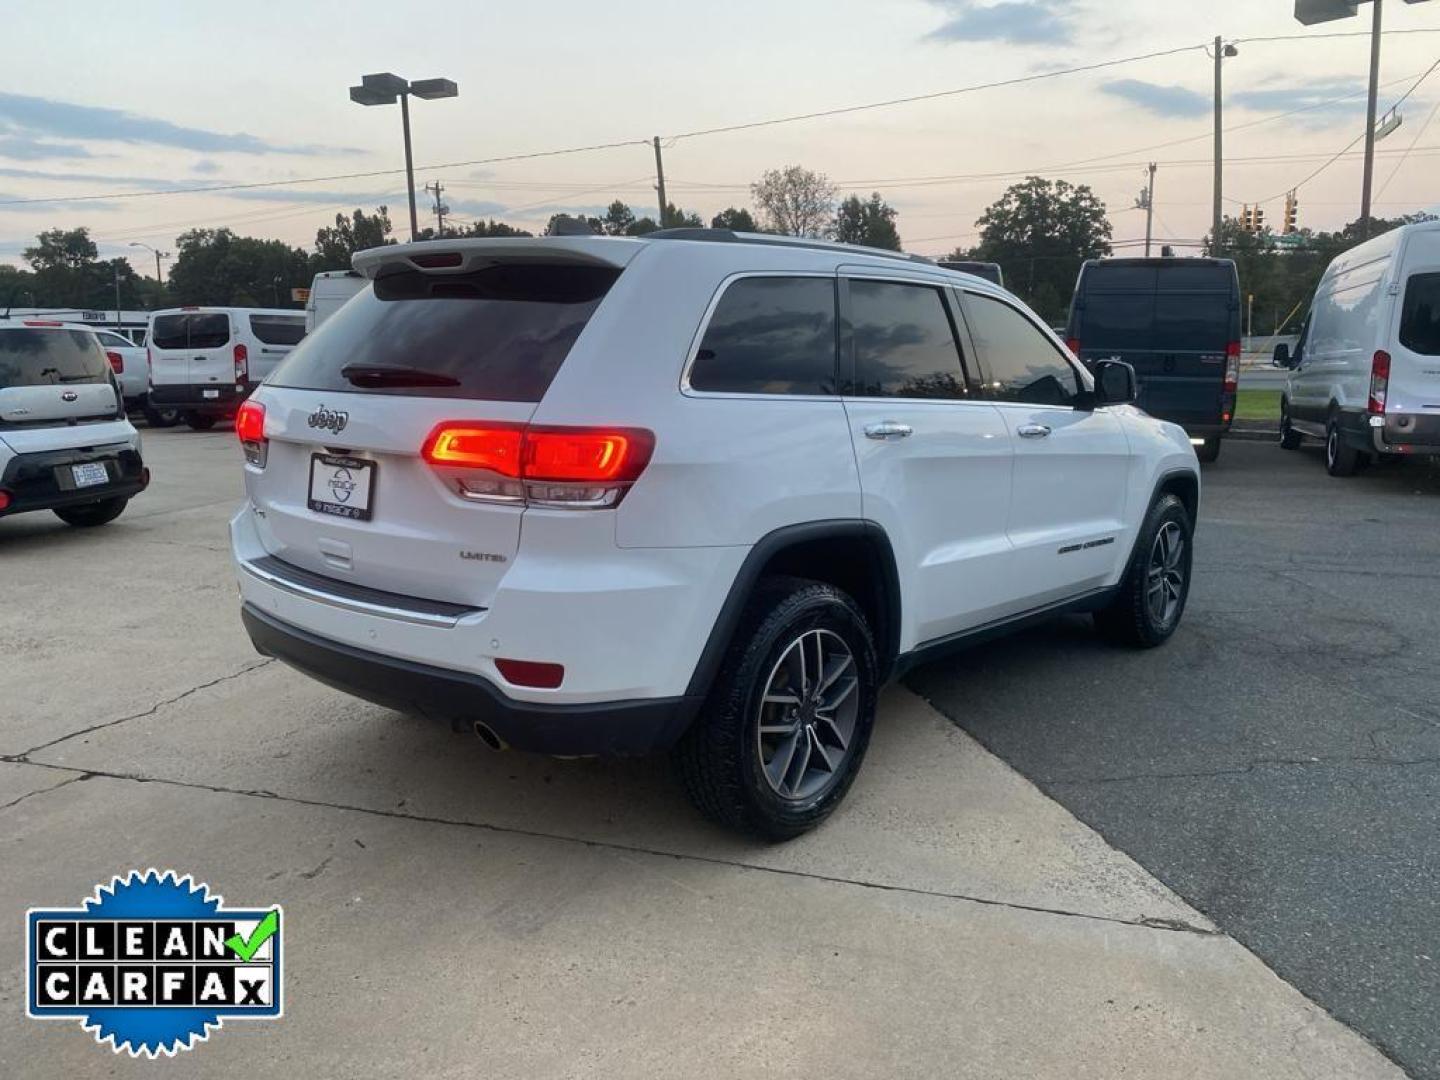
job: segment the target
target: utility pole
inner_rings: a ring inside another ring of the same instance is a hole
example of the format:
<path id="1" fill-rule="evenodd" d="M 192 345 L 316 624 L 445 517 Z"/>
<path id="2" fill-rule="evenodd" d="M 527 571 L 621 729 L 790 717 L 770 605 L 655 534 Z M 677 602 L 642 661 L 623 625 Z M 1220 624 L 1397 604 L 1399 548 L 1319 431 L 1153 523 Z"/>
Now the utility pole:
<path id="1" fill-rule="evenodd" d="M 1373 0 L 1373 21 L 1369 78 L 1369 88 L 1361 212 L 1361 239 L 1368 239 L 1370 232 L 1374 162 L 1375 134 L 1382 25 L 1382 0 Z"/>
<path id="2" fill-rule="evenodd" d="M 426 193 L 433 193 L 435 201 L 434 210 L 437 222 L 436 235 L 437 239 L 443 237 L 444 223 L 443 225 L 444 216 L 449 210 L 441 201 L 443 186 L 438 179 L 433 185 L 425 184 Z"/>
<path id="3" fill-rule="evenodd" d="M 668 205 L 665 187 L 662 153 L 658 135 L 653 137 L 653 144 L 655 157 L 657 177 L 657 188 L 660 206 L 657 224 L 663 229 L 665 225 L 665 216 Z"/>
<path id="4" fill-rule="evenodd" d="M 112 264 L 114 272 L 114 282 L 116 309 L 116 322 L 117 330 L 121 325 L 121 292 L 120 269 L 120 260 L 116 259 Z"/>
<path id="5" fill-rule="evenodd" d="M 1222 222 L 1223 150 L 1222 113 L 1223 83 L 1222 79 L 1223 45 L 1222 38 L 1217 35 L 1214 40 L 1214 139 L 1212 231 L 1211 256 L 1222 255 Z"/>
<path id="6" fill-rule="evenodd" d="M 1152 227 L 1154 211 L 1154 199 L 1155 177 L 1157 169 L 1157 163 L 1151 162 L 1148 167 L 1148 184 L 1144 198 L 1144 205 L 1146 212 L 1145 257 L 1151 257 Z"/>

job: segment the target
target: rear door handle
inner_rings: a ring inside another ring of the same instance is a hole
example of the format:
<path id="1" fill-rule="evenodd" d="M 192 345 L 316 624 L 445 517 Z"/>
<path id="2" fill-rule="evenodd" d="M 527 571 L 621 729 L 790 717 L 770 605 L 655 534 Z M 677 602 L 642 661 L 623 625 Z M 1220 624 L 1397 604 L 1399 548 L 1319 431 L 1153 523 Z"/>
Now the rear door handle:
<path id="1" fill-rule="evenodd" d="M 892 440 L 908 437 L 913 434 L 913 429 L 910 425 L 894 421 L 883 421 L 865 426 L 864 431 L 867 438 L 878 440 Z"/>
<path id="2" fill-rule="evenodd" d="M 1019 437 L 1032 439 L 1048 437 L 1051 433 L 1051 427 L 1041 424 L 1026 424 L 1018 428 Z"/>

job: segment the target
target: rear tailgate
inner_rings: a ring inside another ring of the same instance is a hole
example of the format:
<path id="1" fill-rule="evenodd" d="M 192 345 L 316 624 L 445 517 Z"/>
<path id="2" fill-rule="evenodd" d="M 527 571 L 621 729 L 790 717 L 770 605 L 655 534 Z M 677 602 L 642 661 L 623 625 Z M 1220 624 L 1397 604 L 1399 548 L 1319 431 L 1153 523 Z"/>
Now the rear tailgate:
<path id="1" fill-rule="evenodd" d="M 151 383 L 156 386 L 199 385 L 219 386 L 233 384 L 235 373 L 230 316 L 223 312 L 188 311 L 174 313 L 158 314 L 153 318 L 149 340 Z"/>
<path id="2" fill-rule="evenodd" d="M 1150 361 L 1144 371 L 1139 370 L 1139 406 L 1157 417 L 1183 424 L 1217 424 L 1222 418 L 1227 346 L 1230 342 L 1232 312 L 1229 294 L 1212 292 L 1161 292 L 1155 294 L 1155 317 Z"/>
<path id="3" fill-rule="evenodd" d="M 86 330 L 34 327 L 0 328 L 0 425 L 21 427 L 52 422 L 113 417 L 118 407 L 109 363 L 94 334 Z"/>

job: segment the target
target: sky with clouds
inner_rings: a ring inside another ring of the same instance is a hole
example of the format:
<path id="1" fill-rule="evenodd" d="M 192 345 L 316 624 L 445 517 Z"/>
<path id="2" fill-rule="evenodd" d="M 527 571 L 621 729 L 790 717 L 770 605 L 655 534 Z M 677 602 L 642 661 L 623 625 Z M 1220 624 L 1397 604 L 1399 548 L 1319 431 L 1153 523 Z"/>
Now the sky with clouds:
<path id="1" fill-rule="evenodd" d="M 1030 173 L 1091 185 L 1108 205 L 1118 241 L 1143 237 L 1144 216 L 1132 208 L 1149 160 L 1158 162 L 1155 232 L 1160 239 L 1199 240 L 1209 226 L 1212 63 L 1201 47 L 1217 34 L 1239 41 L 1239 56 L 1226 61 L 1226 207 L 1282 196 L 1363 131 L 1369 15 L 1307 29 L 1292 19 L 1293 0 L 1168 0 L 729 0 L 724 4 L 676 0 L 384 3 L 252 3 L 243 9 L 200 0 L 125 5 L 69 0 L 64 34 L 43 6 L 8 0 L 6 65 L 0 71 L 0 260 L 18 263 L 20 250 L 43 228 L 88 225 L 106 255 L 125 254 L 153 274 L 152 258 L 131 241 L 173 250 L 176 234 L 193 227 L 220 227 L 306 246 L 337 211 L 387 204 L 403 239 L 406 215 L 398 109 L 357 107 L 346 90 L 364 72 L 392 70 L 410 78 L 449 77 L 461 86 L 458 99 L 413 103 L 415 162 L 418 184 L 441 180 L 453 215 L 462 220 L 493 216 L 534 230 L 556 210 L 595 211 L 615 197 L 654 213 L 652 134 L 662 136 L 670 199 L 705 216 L 749 201 L 748 184 L 764 170 L 796 162 L 825 173 L 845 192 L 879 190 L 897 210 L 906 248 L 932 255 L 975 242 L 975 220 L 1008 184 Z M 1379 145 L 1376 212 L 1387 216 L 1440 206 L 1440 70 L 1405 102 L 1401 129 Z M 1349 155 L 1300 190 L 1302 224 L 1333 229 L 1358 215 L 1361 160 Z M 997 82 L 1174 48 L 1187 51 L 1107 68 L 841 115 L 705 135 L 687 133 Z M 1387 34 L 1382 65 L 1382 109 L 1410 88 L 1440 55 L 1440 32 Z M 1440 1 L 1385 5 L 1388 29 L 1440 31 Z M 609 149 L 500 162 L 492 159 L 615 142 Z M 190 190 L 232 184 L 273 184 L 222 193 Z"/>

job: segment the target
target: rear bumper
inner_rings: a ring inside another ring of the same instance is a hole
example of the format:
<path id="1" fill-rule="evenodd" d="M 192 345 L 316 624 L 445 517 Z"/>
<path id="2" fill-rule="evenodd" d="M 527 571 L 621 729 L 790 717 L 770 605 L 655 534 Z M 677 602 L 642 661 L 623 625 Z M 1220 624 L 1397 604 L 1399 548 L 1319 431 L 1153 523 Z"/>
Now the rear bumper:
<path id="1" fill-rule="evenodd" d="M 144 490 L 149 481 L 139 451 L 128 444 L 22 453 L 11 459 L 0 478 L 0 486 L 10 497 L 9 505 L 0 512 L 0 517 L 18 513 L 83 505 L 116 498 L 129 498 Z M 106 484 L 80 488 L 75 488 L 66 473 L 68 466 L 95 462 L 105 463 L 109 480 Z"/>
<path id="2" fill-rule="evenodd" d="M 237 391 L 234 383 L 206 384 L 164 384 L 152 386 L 149 392 L 149 402 L 158 407 L 174 407 L 205 415 L 229 415 L 234 413 L 242 401 L 249 396 L 254 387 L 248 384 L 243 391 Z M 205 397 L 212 392 L 215 397 Z"/>
<path id="3" fill-rule="evenodd" d="M 561 755 L 637 755 L 669 747 L 679 738 L 698 710 L 701 698 L 683 697 L 568 705 L 546 705 L 512 699 L 489 681 L 479 676 L 381 655 L 318 636 L 270 616 L 248 602 L 242 607 L 242 620 L 255 648 L 326 684 L 376 704 L 461 725 L 483 720 L 507 745 L 520 750 Z"/>
<path id="4" fill-rule="evenodd" d="M 1440 454 L 1440 413 L 1389 413 L 1384 416 L 1383 426 L 1370 426 L 1369 433 L 1374 450 L 1381 453 L 1399 453 Z"/>

